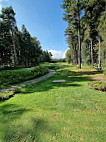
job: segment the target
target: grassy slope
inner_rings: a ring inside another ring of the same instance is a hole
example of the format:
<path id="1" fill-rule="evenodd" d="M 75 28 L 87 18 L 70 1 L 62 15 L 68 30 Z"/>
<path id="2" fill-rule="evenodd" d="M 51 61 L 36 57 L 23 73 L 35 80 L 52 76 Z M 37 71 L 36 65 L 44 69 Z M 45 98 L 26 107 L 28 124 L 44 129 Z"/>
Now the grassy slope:
<path id="1" fill-rule="evenodd" d="M 11 86 L 11 84 L 14 84 L 26 81 L 32 79 L 36 78 L 45 74 L 48 73 L 47 69 L 45 69 L 45 66 L 35 66 L 37 67 L 27 68 L 20 69 L 14 70 L 8 70 L 0 71 L 0 89 L 5 88 L 9 86 Z"/>
<path id="2" fill-rule="evenodd" d="M 105 124 L 105 116 L 106 104 L 105 106 L 106 98 L 106 93 L 99 92 L 92 89 L 88 87 L 88 83 L 90 80 L 90 75 L 97 73 L 95 72 L 90 72 L 90 68 L 85 74 L 83 68 L 82 72 L 75 73 L 76 67 L 71 67 L 65 66 L 65 68 L 61 70 L 58 70 L 57 74 L 50 78 L 46 80 L 36 84 L 34 84 L 22 89 L 22 93 L 17 95 L 9 100 L 4 102 L 0 102 L 0 140 L 3 142 L 19 142 L 17 141 L 25 142 L 23 141 L 31 142 L 36 140 L 36 142 L 52 142 L 50 141 L 59 142 L 77 142 L 81 141 L 88 142 L 104 142 L 106 139 L 104 130 Z M 53 83 L 51 82 L 56 79 L 66 79 L 66 83 Z M 74 72 L 70 72 L 71 69 Z"/>

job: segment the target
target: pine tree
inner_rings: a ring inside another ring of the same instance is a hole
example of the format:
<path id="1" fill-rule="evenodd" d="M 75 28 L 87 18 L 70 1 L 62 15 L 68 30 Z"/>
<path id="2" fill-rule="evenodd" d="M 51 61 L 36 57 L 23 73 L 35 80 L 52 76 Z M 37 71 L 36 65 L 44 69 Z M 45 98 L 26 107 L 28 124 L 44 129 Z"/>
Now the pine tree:
<path id="1" fill-rule="evenodd" d="M 6 23 L 7 27 L 10 32 L 12 38 L 12 42 L 14 55 L 14 66 L 16 66 L 16 52 L 15 41 L 14 36 L 15 38 L 15 32 L 17 25 L 16 27 L 15 13 L 12 7 L 6 7 L 8 8 L 3 8 L 2 11 L 2 15 L 1 13 L 0 17 L 2 20 L 2 21 Z"/>
<path id="2" fill-rule="evenodd" d="M 72 33 L 72 28 L 73 28 L 77 31 L 78 39 L 78 64 L 80 69 L 81 67 L 81 13 L 83 9 L 84 0 L 76 0 L 78 1 L 72 0 L 64 0 L 63 3 L 62 7 L 65 11 L 64 18 L 62 19 L 68 22 L 68 27 L 69 27 L 71 32 L 69 33 Z"/>

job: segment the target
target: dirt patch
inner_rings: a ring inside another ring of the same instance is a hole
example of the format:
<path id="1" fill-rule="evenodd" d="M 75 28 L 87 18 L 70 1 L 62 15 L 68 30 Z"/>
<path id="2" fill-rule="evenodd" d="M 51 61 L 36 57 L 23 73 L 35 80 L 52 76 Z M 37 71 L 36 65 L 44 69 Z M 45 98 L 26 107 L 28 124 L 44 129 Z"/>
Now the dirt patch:
<path id="1" fill-rule="evenodd" d="M 52 82 L 66 82 L 66 80 L 55 80 Z"/>
<path id="2" fill-rule="evenodd" d="M 94 76 L 91 78 L 96 81 L 99 81 L 106 82 L 106 76 L 102 74 Z"/>

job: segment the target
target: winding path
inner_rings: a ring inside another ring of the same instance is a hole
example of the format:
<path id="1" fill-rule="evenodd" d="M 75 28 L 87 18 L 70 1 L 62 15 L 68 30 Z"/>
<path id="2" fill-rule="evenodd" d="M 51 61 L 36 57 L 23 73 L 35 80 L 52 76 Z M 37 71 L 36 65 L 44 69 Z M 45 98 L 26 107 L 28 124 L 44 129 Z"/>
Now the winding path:
<path id="1" fill-rule="evenodd" d="M 49 72 L 47 75 L 40 77 L 39 78 L 28 81 L 27 81 L 23 83 L 18 84 L 10 87 L 6 88 L 0 90 L 0 94 L 2 92 L 14 91 L 16 89 L 20 89 L 18 88 L 24 87 L 28 85 L 42 81 L 52 76 L 56 73 L 54 70 L 49 69 L 48 68 Z"/>

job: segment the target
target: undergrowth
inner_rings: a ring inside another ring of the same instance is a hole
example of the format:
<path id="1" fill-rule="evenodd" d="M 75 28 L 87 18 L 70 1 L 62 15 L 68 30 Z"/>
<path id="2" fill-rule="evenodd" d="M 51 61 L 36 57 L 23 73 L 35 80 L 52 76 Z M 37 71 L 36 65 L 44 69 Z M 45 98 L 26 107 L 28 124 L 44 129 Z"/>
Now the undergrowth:
<path id="1" fill-rule="evenodd" d="M 11 70 L 1 71 L 0 74 L 0 89 L 1 89 L 7 86 L 8 85 L 19 83 L 25 81 L 39 77 L 44 75 L 49 72 L 48 71 L 45 67 L 40 66 L 36 66 L 38 67 L 28 68 L 21 69 L 15 70 Z"/>

